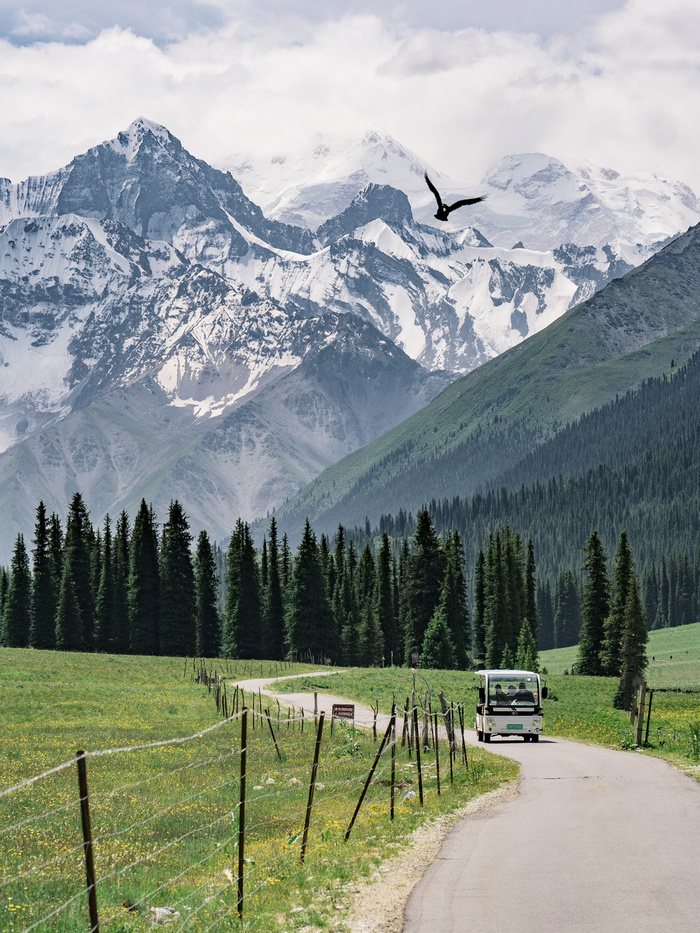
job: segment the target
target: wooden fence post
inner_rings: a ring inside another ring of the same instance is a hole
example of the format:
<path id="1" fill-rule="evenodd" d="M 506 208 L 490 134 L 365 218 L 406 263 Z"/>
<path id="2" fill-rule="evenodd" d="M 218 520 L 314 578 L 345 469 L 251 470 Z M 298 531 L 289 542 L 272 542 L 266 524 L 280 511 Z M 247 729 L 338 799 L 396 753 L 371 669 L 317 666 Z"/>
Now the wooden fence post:
<path id="1" fill-rule="evenodd" d="M 420 739 L 418 729 L 417 708 L 414 704 L 413 712 L 414 733 L 417 739 L 415 743 L 416 758 L 418 774 L 419 790 L 419 796 L 421 807 L 424 804 L 422 774 L 420 748 Z"/>
<path id="2" fill-rule="evenodd" d="M 437 789 L 437 795 L 441 796 L 440 773 L 439 742 L 438 729 L 438 715 L 436 711 L 433 715 L 434 749 L 435 747 L 436 765 Z"/>
<path id="3" fill-rule="evenodd" d="M 392 722 L 390 721 L 380 745 L 369 773 L 364 785 L 362 792 L 357 804 L 352 818 L 345 835 L 345 842 L 348 841 L 353 826 L 362 804 L 368 788 L 375 771 L 381 755 L 387 741 L 389 739 L 392 727 Z"/>
<path id="4" fill-rule="evenodd" d="M 636 731 L 636 746 L 641 746 L 644 719 L 646 696 L 646 682 L 642 681 L 639 688 L 639 694 L 638 717 Z"/>
<path id="5" fill-rule="evenodd" d="M 87 782 L 86 759 L 86 754 L 84 750 L 78 750 L 76 754 L 78 775 L 84 853 L 85 857 L 87 890 L 91 933 L 99 933 L 99 921 L 97 909 L 96 886 L 93 845 Z"/>
<path id="6" fill-rule="evenodd" d="M 645 746 L 649 745 L 648 744 L 650 723 L 652 703 L 654 691 L 652 688 L 649 692 L 649 700 L 648 704 L 647 717 L 645 737 Z"/>
<path id="7" fill-rule="evenodd" d="M 322 711 L 320 715 L 316 739 L 313 763 L 309 789 L 309 794 L 306 813 L 300 857 L 300 862 L 304 862 L 313 801 L 317 775 L 320 749 L 324 722 L 325 713 Z"/>
<path id="8" fill-rule="evenodd" d="M 275 748 L 278 758 L 281 762 L 282 758 L 275 735 L 272 724 L 271 720 L 270 711 L 268 707 L 265 712 L 268 723 Z"/>
<path id="9" fill-rule="evenodd" d="M 409 722 L 409 699 L 407 696 L 404 710 L 404 714 L 402 736 L 402 746 L 403 748 L 407 743 L 409 758 L 411 758 L 411 744 Z"/>
<path id="10" fill-rule="evenodd" d="M 469 770 L 468 759 L 466 747 L 464 729 L 465 731 L 465 722 L 464 705 L 460 704 L 458 708 L 460 722 L 462 749 L 463 763 L 465 764 L 466 770 Z"/>
<path id="11" fill-rule="evenodd" d="M 237 882 L 238 897 L 237 904 L 237 914 L 242 920 L 243 914 L 244 882 L 244 870 L 245 860 L 244 856 L 245 838 L 245 811 L 246 789 L 247 745 L 247 725 L 248 709 L 244 705 L 242 709 L 241 729 L 240 789 L 239 816 L 238 851 Z"/>
<path id="12" fill-rule="evenodd" d="M 395 803 L 395 776 L 396 754 L 396 707 L 395 702 L 392 703 L 391 724 L 391 781 L 390 804 L 390 819 L 394 821 Z"/>

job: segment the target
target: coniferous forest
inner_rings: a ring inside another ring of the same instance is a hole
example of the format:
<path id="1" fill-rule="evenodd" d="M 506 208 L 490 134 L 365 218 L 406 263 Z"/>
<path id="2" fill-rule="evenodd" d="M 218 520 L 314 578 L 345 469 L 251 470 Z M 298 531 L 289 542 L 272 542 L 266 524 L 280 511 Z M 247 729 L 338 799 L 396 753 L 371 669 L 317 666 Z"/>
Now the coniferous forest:
<path id="1" fill-rule="evenodd" d="M 620 676 L 620 656 L 631 593 L 641 608 L 644 633 L 649 622 L 667 624 L 671 616 L 650 615 L 645 607 L 627 534 L 620 535 L 611 577 L 607 552 L 596 531 L 590 536 L 577 567 L 562 570 L 553 586 L 537 572 L 535 545 L 507 525 L 489 533 L 472 565 L 467 567 L 462 536 L 457 529 L 439 536 L 429 510 L 418 512 L 411 536 L 391 539 L 387 532 L 359 548 L 341 525 L 332 539 L 322 534 L 319 540 L 307 520 L 298 548 L 290 549 L 286 535 L 279 539 L 274 515 L 260 549 L 255 547 L 249 525 L 239 519 L 224 552 L 202 530 L 195 542 L 182 506 L 175 500 L 162 527 L 144 499 L 133 522 L 125 512 L 95 528 L 80 494 L 74 494 L 65 526 L 39 502 L 32 550 L 18 534 L 10 568 L 0 576 L 0 641 L 4 646 L 121 653 L 310 660 L 351 666 L 416 665 L 427 668 L 467 669 L 477 664 L 538 670 L 538 648 L 581 643 L 580 671 Z M 679 567 L 670 562 L 654 606 L 674 606 L 681 593 L 693 612 L 693 568 L 683 565 L 689 589 L 679 585 Z M 675 581 L 674 598 L 668 585 L 669 567 Z"/>
<path id="2" fill-rule="evenodd" d="M 124 512 L 95 528 L 79 492 L 74 495 L 64 524 L 39 502 L 32 544 L 18 534 L 10 567 L 0 573 L 0 643 L 9 646 L 147 654 L 311 659 L 349 665 L 411 664 L 417 655 L 422 667 L 465 668 L 472 665 L 537 667 L 537 650 L 579 644 L 578 671 L 622 677 L 622 647 L 632 619 L 638 631 L 687 624 L 700 616 L 700 555 L 695 549 L 700 522 L 698 468 L 700 353 L 669 377 L 653 380 L 565 428 L 502 477 L 504 484 L 465 499 L 433 500 L 415 514 L 383 515 L 376 529 L 365 525 L 317 536 L 307 519 L 298 547 L 292 549 L 272 517 L 257 548 L 249 524 L 238 521 L 224 550 L 202 530 L 194 542 L 183 506 L 174 501 L 163 524 L 144 500 L 133 519 Z"/>

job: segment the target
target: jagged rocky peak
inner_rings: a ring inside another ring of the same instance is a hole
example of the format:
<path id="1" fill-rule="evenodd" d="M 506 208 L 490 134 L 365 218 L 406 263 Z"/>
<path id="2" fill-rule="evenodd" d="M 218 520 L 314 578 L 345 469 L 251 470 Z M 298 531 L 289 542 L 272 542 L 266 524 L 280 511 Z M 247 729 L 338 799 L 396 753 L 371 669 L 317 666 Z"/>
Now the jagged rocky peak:
<path id="1" fill-rule="evenodd" d="M 178 150 L 183 148 L 179 140 L 165 127 L 140 115 L 126 130 L 119 133 L 116 138 L 102 143 L 125 155 L 128 161 L 132 160 L 146 138 L 150 137 L 156 142 L 165 147 L 172 147 Z"/>
<path id="2" fill-rule="evenodd" d="M 413 218 L 410 203 L 404 193 L 390 186 L 370 183 L 366 186 L 343 212 L 320 226 L 316 234 L 320 242 L 325 243 L 351 233 L 359 227 L 380 218 L 387 223 L 399 225 L 411 222 Z"/>
<path id="3" fill-rule="evenodd" d="M 485 175 L 482 181 L 484 185 L 502 192 L 511 191 L 528 200 L 541 197 L 544 188 L 550 192 L 550 199 L 562 201 L 581 198 L 582 186 L 580 180 L 559 160 L 540 153 L 511 154 L 504 158 L 491 170 Z"/>

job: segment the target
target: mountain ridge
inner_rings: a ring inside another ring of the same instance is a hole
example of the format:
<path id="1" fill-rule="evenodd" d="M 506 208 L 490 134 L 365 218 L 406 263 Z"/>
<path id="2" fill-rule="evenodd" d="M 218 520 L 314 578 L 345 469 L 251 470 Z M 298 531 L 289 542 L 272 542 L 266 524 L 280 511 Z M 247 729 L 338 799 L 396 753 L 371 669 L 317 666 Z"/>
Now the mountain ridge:
<path id="1" fill-rule="evenodd" d="M 366 517 L 376 520 L 381 512 L 415 509 L 435 496 L 468 495 L 488 483 L 497 483 L 499 476 L 571 420 L 653 375 L 668 371 L 671 359 L 683 360 L 700 347 L 700 225 L 687 232 L 641 266 L 566 313 L 547 328 L 451 384 L 425 408 L 376 441 L 329 468 L 276 513 L 279 527 L 289 531 L 307 516 L 319 531 L 332 531 L 337 522 L 361 524 Z"/>
<path id="2" fill-rule="evenodd" d="M 0 489 L 21 489 L 28 501 L 41 499 L 42 482 L 60 491 L 55 507 L 81 484 L 96 489 L 93 508 L 102 508 L 109 488 L 113 505 L 126 501 L 120 491 L 129 480 L 156 494 L 158 511 L 167 509 L 168 469 L 193 478 L 198 470 L 211 487 L 191 509 L 194 523 L 208 515 L 231 517 L 221 502 L 240 503 L 247 519 L 276 506 L 353 445 L 362 446 L 431 399 L 452 376 L 471 370 L 556 320 L 563 311 L 631 267 L 618 245 L 560 245 L 548 251 L 495 245 L 475 226 L 426 224 L 417 219 L 406 193 L 370 178 L 341 211 L 312 231 L 268 217 L 245 193 L 236 179 L 191 155 L 167 129 L 139 117 L 126 131 L 78 156 L 59 171 L 14 185 L 0 181 L 0 478 Z M 358 379 L 341 390 L 333 367 L 313 369 L 319 353 L 346 338 L 353 343 L 352 367 L 367 353 L 383 377 L 368 376 L 393 401 L 382 406 Z M 251 455 L 232 480 L 201 439 L 214 436 L 222 423 L 246 438 Z M 306 434 L 287 392 L 296 370 L 301 395 L 312 385 L 326 412 L 318 411 L 318 437 Z M 521 166 L 532 204 L 557 200 L 558 175 Z M 148 476 L 133 466 L 151 461 L 149 425 L 163 425 L 162 447 Z M 65 467 L 49 480 L 42 450 L 50 463 L 63 456 Z M 670 216 L 680 217 L 688 207 L 680 196 L 671 196 Z M 115 437 L 92 423 L 101 410 Z M 388 139 L 376 138 L 374 154 L 381 161 Z M 407 173 L 425 186 L 413 156 Z M 575 229 L 577 198 L 563 229 Z M 646 203 L 655 211 L 661 189 L 656 186 Z M 346 430 L 345 440 L 333 435 L 333 419 Z M 94 462 L 108 463 L 101 481 L 96 478 Z M 117 399 L 132 413 L 120 421 Z M 81 424 L 92 438 L 91 446 L 81 440 Z M 256 469 L 256 450 L 267 468 Z"/>

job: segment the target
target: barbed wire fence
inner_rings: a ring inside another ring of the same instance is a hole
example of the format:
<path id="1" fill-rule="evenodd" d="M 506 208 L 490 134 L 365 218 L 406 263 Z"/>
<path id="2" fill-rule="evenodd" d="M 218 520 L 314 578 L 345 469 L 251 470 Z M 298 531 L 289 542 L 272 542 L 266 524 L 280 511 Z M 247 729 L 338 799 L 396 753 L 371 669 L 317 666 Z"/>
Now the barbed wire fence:
<path id="1" fill-rule="evenodd" d="M 473 782 L 479 782 L 478 767 L 468 760 L 464 736 L 464 709 L 442 699 L 441 708 L 433 710 L 430 697 L 395 708 L 381 719 L 383 735 L 377 735 L 377 702 L 371 736 L 356 729 L 354 723 L 332 719 L 328 729 L 324 712 L 313 716 L 293 707 L 286 709 L 262 694 L 227 689 L 225 676 L 200 666 L 193 676 L 211 692 L 222 720 L 190 736 L 95 751 L 81 750 L 62 764 L 0 791 L 0 899 L 6 919 L 0 917 L 0 927 L 16 933 L 38 930 L 65 933 L 137 930 L 166 921 L 173 932 L 217 930 L 223 922 L 276 910 L 278 891 L 284 888 L 286 901 L 304 898 L 308 862 L 313 859 L 343 876 L 342 861 L 355 828 L 362 826 L 364 843 L 387 831 L 399 810 L 423 805 L 426 789 L 440 794 L 442 782 L 453 779 L 457 767 Z M 335 876 L 324 897 L 334 898 L 338 880 Z"/>

